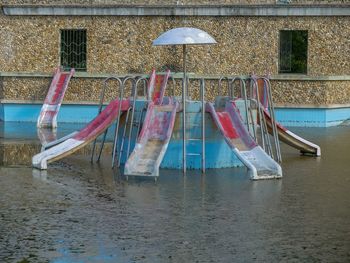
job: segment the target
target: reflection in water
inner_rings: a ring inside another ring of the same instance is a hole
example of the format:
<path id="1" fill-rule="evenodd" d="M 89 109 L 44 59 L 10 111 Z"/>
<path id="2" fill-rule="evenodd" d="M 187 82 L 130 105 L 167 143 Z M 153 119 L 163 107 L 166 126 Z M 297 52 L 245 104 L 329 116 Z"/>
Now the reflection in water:
<path id="1" fill-rule="evenodd" d="M 26 257 L 31 262 L 209 262 L 350 262 L 350 214 L 348 154 L 350 127 L 321 129 L 297 129 L 301 135 L 321 145 L 323 156 L 319 158 L 300 156 L 295 150 L 283 145 L 283 180 L 251 181 L 246 175 L 245 169 L 208 170 L 206 175 L 202 176 L 199 171 L 189 171 L 185 178 L 178 170 L 161 170 L 161 175 L 157 183 L 149 179 L 131 178 L 127 181 L 110 168 L 110 156 L 104 158 L 100 165 L 90 165 L 88 156 L 75 155 L 53 164 L 46 174 L 27 167 L 8 168 L 4 166 L 0 167 L 0 262 L 16 262 Z"/>
<path id="2" fill-rule="evenodd" d="M 38 128 L 37 130 L 37 134 L 41 144 L 44 145 L 54 141 L 57 140 L 57 129 L 45 128 Z"/>
<path id="3" fill-rule="evenodd" d="M 33 178 L 44 181 L 47 181 L 47 170 L 32 169 L 32 174 Z"/>

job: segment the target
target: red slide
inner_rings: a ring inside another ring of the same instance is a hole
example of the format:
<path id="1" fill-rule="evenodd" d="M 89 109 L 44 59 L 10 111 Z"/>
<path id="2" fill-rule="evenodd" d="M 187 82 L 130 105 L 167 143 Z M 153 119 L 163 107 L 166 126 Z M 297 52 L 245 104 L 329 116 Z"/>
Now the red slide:
<path id="1" fill-rule="evenodd" d="M 37 122 L 37 127 L 40 128 L 44 127 L 57 128 L 57 115 L 59 111 L 63 98 L 68 86 L 69 82 L 75 71 L 74 69 L 71 69 L 70 72 L 63 72 L 59 66 L 56 70 L 48 92 L 43 105 L 39 116 Z"/>
<path id="2" fill-rule="evenodd" d="M 245 126 L 238 109 L 234 101 L 227 101 L 224 108 L 220 107 L 209 102 L 206 105 L 206 109 L 211 115 L 214 121 L 221 132 L 225 140 L 234 153 L 247 168 L 250 176 L 252 180 L 263 179 L 278 178 L 282 177 L 282 170 L 279 164 L 272 159 L 254 140 Z"/>
<path id="3" fill-rule="evenodd" d="M 95 139 L 104 132 L 107 128 L 111 126 L 114 121 L 118 118 L 119 114 L 119 106 L 121 108 L 121 112 L 124 112 L 128 110 L 130 106 L 130 100 L 123 100 L 120 105 L 119 99 L 115 99 L 94 119 L 82 129 L 79 131 L 72 133 L 72 136 L 66 136 L 67 139 L 56 145 L 32 157 L 32 166 L 42 170 L 47 169 L 47 163 L 55 161 L 60 159 L 66 156 L 71 154 L 89 143 Z"/>

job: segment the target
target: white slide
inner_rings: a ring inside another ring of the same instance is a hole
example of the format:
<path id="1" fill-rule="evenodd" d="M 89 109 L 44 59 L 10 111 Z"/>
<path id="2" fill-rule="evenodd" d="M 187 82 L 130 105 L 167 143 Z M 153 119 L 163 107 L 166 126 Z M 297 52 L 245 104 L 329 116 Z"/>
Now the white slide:
<path id="1" fill-rule="evenodd" d="M 286 128 L 279 123 L 277 121 L 276 123 L 278 134 L 278 138 L 282 141 L 290 146 L 295 148 L 297 149 L 303 154 L 318 156 L 321 156 L 321 148 L 317 145 L 297 135 Z M 268 113 L 266 109 L 264 109 L 264 113 L 268 128 L 270 133 L 272 133 L 272 122 L 270 114 Z"/>

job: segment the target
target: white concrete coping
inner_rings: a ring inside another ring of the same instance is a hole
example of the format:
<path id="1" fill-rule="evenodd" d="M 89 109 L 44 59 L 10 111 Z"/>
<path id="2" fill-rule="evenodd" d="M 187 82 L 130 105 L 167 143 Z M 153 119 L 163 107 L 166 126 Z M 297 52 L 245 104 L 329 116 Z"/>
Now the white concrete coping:
<path id="1" fill-rule="evenodd" d="M 38 5 L 5 5 L 2 7 L 4 15 L 21 16 L 350 16 L 350 5 L 346 4 L 330 5 L 304 5 L 282 4 L 275 4 L 273 5 L 225 5 L 221 6 L 217 5 L 173 5 L 146 6 L 124 5 L 114 5 L 108 6 L 104 5 L 98 6 L 85 5 L 80 6 L 68 5 L 52 5 L 48 6 Z"/>
<path id="2" fill-rule="evenodd" d="M 312 76 L 297 74 L 279 74 L 275 75 L 271 75 L 270 78 L 271 80 L 282 81 L 350 81 L 350 75 L 324 75 Z M 110 77 L 116 77 L 123 78 L 127 76 L 134 77 L 148 77 L 148 74 L 122 74 L 100 73 L 76 72 L 73 78 L 99 78 L 104 79 Z M 53 74 L 52 73 L 30 72 L 0 72 L 0 77 L 26 78 L 52 78 Z M 208 74 L 204 75 L 192 73 L 187 74 L 190 79 L 194 78 L 196 79 L 200 78 L 209 79 L 219 79 L 223 76 L 230 76 L 232 75 L 227 74 L 219 75 L 211 74 L 213 75 Z M 171 73 L 171 77 L 178 79 L 182 79 L 183 75 L 182 72 Z M 239 77 L 245 78 L 250 77 L 247 75 L 240 75 Z M 157 73 L 160 74 L 166 74 L 164 73 Z M 233 76 L 238 76 L 233 74 Z"/>

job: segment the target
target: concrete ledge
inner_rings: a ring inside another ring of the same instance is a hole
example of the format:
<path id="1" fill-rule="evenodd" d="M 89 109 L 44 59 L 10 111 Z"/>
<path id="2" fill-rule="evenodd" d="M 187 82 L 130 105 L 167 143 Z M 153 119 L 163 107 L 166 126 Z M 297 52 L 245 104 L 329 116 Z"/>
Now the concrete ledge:
<path id="1" fill-rule="evenodd" d="M 312 107 L 304 105 L 300 107 L 276 107 L 276 118 L 283 126 L 308 127 L 327 127 L 339 125 L 350 119 L 350 104 L 337 106 L 335 105 L 328 105 L 328 107 L 322 108 L 320 106 Z M 0 102 L 0 120 L 6 122 L 30 122 L 35 123 L 40 112 L 41 104 L 28 103 L 17 101 L 7 101 L 6 103 Z M 71 104 L 65 103 L 62 104 L 58 118 L 58 123 L 67 123 L 84 124 L 89 122 L 98 115 L 98 107 L 96 103 L 77 104 L 76 102 Z M 189 109 L 192 113 L 196 110 L 192 105 Z M 207 115 L 208 120 L 207 123 L 210 123 L 211 117 Z"/>
<path id="2" fill-rule="evenodd" d="M 333 109 L 350 108 L 350 103 L 342 104 L 288 104 L 282 104 L 276 103 L 274 108 L 279 108 L 306 109 Z M 4 99 L 0 99 L 0 104 L 13 104 L 34 105 L 40 105 L 40 107 L 43 103 L 43 100 L 18 100 Z M 90 101 L 64 101 L 63 100 L 62 105 L 68 105 L 85 106 L 83 105 L 96 106 L 100 104 L 98 102 Z M 143 100 L 145 98 L 143 97 L 139 97 L 139 99 Z M 108 101 L 103 104 L 108 105 Z"/>
<path id="3" fill-rule="evenodd" d="M 15 100 L 5 99 L 1 99 L 0 102 L 2 104 L 30 104 L 35 105 L 39 104 L 40 106 L 43 104 L 43 100 Z M 98 102 L 88 101 L 79 101 L 77 102 L 63 101 L 62 104 L 69 105 L 92 105 L 96 106 L 100 104 Z"/>
<path id="4" fill-rule="evenodd" d="M 284 109 L 282 108 L 300 109 L 337 109 L 346 108 L 350 108 L 350 103 L 342 104 L 301 104 L 281 104 L 277 103 L 273 105 L 275 106 L 273 107 L 278 108 Z"/>
<path id="5" fill-rule="evenodd" d="M 115 77 L 123 78 L 127 76 L 136 77 L 146 77 L 149 75 L 143 74 L 118 74 L 98 73 L 77 72 L 76 72 L 73 77 L 78 78 L 100 78 Z M 0 77 L 14 77 L 35 78 L 51 78 L 53 77 L 53 73 L 49 73 L 31 72 L 0 72 Z"/>
<path id="6" fill-rule="evenodd" d="M 14 6 L 7 5 L 3 6 L 3 13 L 6 15 L 29 16 L 350 16 L 350 5 L 344 5 L 233 5 L 219 6 L 215 5 L 201 6 L 165 6 L 167 5 L 159 6 L 35 6 L 31 5 L 23 6 L 18 5 Z"/>
<path id="7" fill-rule="evenodd" d="M 328 76 L 309 76 L 305 75 L 283 74 L 279 74 L 277 75 L 271 75 L 270 78 L 272 80 L 287 81 L 350 81 L 350 75 Z M 123 78 L 127 76 L 136 77 L 148 77 L 148 74 L 120 74 L 98 73 L 76 72 L 72 78 L 99 78 L 104 79 L 108 77 L 116 77 Z M 52 78 L 53 74 L 46 73 L 26 72 L 0 72 L 0 77 L 37 78 Z M 189 78 L 193 78 L 198 79 L 198 78 L 211 79 L 219 79 L 224 75 L 208 75 L 210 74 L 203 75 L 191 73 L 188 73 Z M 176 79 L 182 79 L 184 73 L 180 72 L 171 74 L 172 77 Z M 241 75 L 240 77 L 244 78 L 248 77 L 248 75 Z"/>

